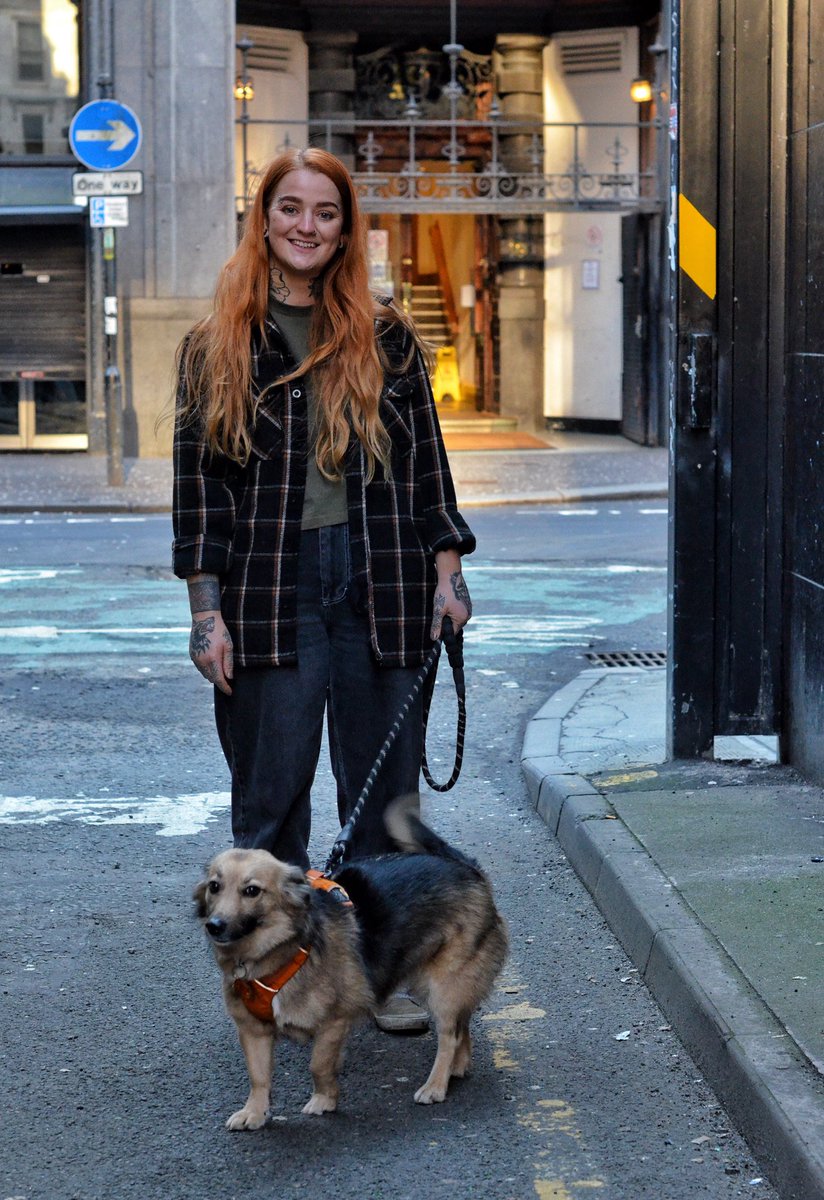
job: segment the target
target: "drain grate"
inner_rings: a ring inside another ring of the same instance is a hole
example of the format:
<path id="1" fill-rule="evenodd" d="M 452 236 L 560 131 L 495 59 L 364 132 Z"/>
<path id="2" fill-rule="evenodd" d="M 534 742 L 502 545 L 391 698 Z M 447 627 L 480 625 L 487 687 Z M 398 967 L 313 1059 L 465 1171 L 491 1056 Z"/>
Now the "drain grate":
<path id="1" fill-rule="evenodd" d="M 633 651 L 595 652 L 588 652 L 586 657 L 592 664 L 614 668 L 658 668 L 667 666 L 667 655 L 665 651 Z"/>

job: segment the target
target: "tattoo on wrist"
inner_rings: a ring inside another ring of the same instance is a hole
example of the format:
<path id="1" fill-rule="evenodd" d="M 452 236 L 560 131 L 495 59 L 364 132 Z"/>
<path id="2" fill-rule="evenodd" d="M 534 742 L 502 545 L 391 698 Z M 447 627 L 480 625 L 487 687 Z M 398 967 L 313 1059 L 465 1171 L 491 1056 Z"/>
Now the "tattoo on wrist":
<path id="1" fill-rule="evenodd" d="M 280 302 L 285 302 L 286 298 L 292 293 L 286 282 L 282 272 L 279 268 L 272 268 L 270 272 L 271 286 L 272 293 Z"/>
<path id="2" fill-rule="evenodd" d="M 472 604 L 467 585 L 460 571 L 450 574 L 450 581 L 455 598 L 466 607 L 468 613 L 471 617 L 472 609 Z"/>
<path id="3" fill-rule="evenodd" d="M 209 617 L 202 620 L 193 620 L 189 645 L 190 655 L 193 659 L 207 651 L 211 645 L 211 641 L 208 635 L 214 632 L 215 624 L 215 617 Z"/>
<path id="4" fill-rule="evenodd" d="M 220 584 L 216 578 L 189 583 L 188 588 L 190 612 L 194 613 L 212 610 L 219 610 L 221 598 L 220 593 Z"/>

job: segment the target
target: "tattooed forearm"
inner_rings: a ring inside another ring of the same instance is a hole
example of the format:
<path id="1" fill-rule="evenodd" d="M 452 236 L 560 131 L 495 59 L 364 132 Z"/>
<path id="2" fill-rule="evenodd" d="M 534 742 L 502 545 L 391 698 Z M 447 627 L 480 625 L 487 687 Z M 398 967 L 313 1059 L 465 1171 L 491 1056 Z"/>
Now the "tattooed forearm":
<path id="1" fill-rule="evenodd" d="M 193 620 L 190 636 L 189 648 L 190 656 L 194 659 L 207 651 L 211 645 L 211 641 L 208 635 L 214 632 L 216 619 L 212 616 L 202 620 Z"/>
<path id="2" fill-rule="evenodd" d="M 455 598 L 466 607 L 469 617 L 472 613 L 472 604 L 467 585 L 460 571 L 450 574 L 450 581 Z"/>
<path id="3" fill-rule="evenodd" d="M 220 592 L 220 586 L 217 576 L 209 576 L 188 581 L 188 589 L 190 612 L 194 614 L 199 612 L 219 610 L 221 601 Z"/>
<path id="4" fill-rule="evenodd" d="M 285 302 L 291 291 L 286 282 L 282 272 L 279 268 L 273 267 L 270 272 L 271 284 L 271 292 L 280 302 Z"/>

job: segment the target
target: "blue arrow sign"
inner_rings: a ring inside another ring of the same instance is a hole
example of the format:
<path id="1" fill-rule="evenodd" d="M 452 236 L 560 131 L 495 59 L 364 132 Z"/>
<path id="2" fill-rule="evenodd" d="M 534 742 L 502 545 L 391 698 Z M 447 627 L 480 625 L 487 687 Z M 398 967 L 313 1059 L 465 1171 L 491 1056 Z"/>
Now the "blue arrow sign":
<path id="1" fill-rule="evenodd" d="M 141 144 L 142 132 L 139 120 L 130 108 L 114 100 L 98 100 L 88 103 L 78 110 L 70 124 L 69 139 L 72 151 L 77 159 L 92 170 L 111 170 L 123 167 L 135 156 Z"/>

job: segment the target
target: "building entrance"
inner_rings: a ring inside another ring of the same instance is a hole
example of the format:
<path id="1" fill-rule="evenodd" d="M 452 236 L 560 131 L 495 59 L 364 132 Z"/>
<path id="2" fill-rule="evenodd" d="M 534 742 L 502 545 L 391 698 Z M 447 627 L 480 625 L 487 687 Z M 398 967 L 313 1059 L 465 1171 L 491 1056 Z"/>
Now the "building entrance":
<path id="1" fill-rule="evenodd" d="M 441 213 L 413 214 L 373 214 L 369 237 L 371 285 L 376 292 L 387 291 L 413 319 L 420 333 L 432 348 L 436 358 L 433 388 L 441 416 L 497 412 L 498 404 L 492 330 L 496 313 L 494 237 L 493 219 L 483 214 Z"/>
<path id="2" fill-rule="evenodd" d="M 86 299 L 84 234 L 81 224 L 58 225 L 0 226 L 0 324 L 4 333 L 0 347 L 0 450 L 58 449 L 75 450 L 88 448 L 85 390 Z"/>

